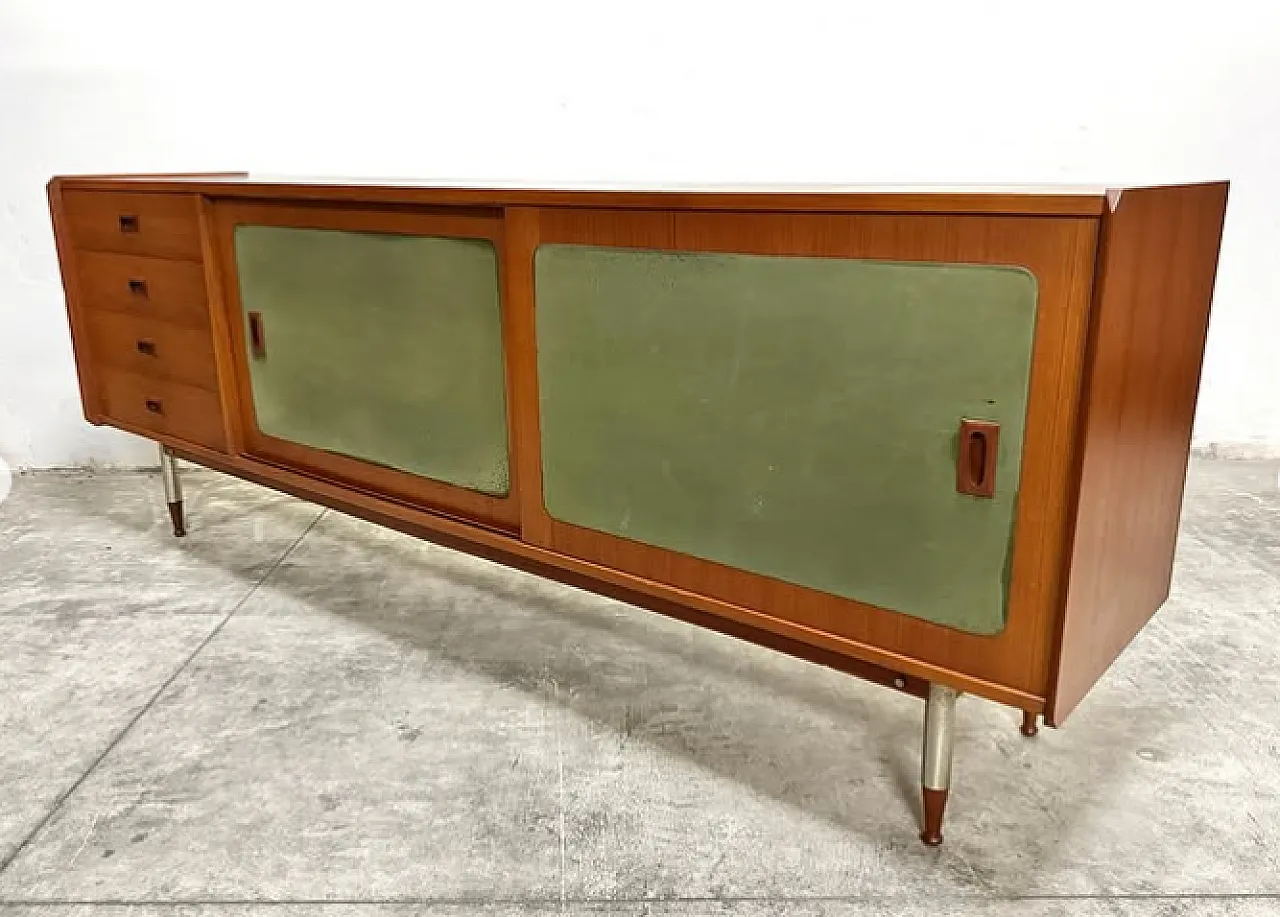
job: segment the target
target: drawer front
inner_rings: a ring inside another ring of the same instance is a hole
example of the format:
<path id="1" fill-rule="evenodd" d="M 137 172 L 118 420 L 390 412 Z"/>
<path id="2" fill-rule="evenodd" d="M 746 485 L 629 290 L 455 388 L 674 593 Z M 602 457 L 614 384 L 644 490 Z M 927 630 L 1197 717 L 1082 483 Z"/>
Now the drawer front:
<path id="1" fill-rule="evenodd" d="M 125 425 L 164 434 L 226 452 L 226 442 L 218 394 L 207 389 L 168 380 L 105 368 L 100 374 L 105 415 Z"/>
<path id="2" fill-rule="evenodd" d="M 216 368 L 210 332 L 115 312 L 90 310 L 87 315 L 93 357 L 99 364 L 146 376 L 182 382 L 217 392 Z"/>
<path id="3" fill-rule="evenodd" d="M 71 240 L 76 249 L 115 252 L 197 261 L 201 260 L 201 244 L 195 196 L 177 194 L 77 191 L 68 191 L 63 194 L 64 213 Z"/>
<path id="4" fill-rule="evenodd" d="M 85 307 L 133 314 L 199 328 L 209 328 L 209 320 L 204 272 L 201 263 L 124 254 L 83 251 L 75 254 L 82 303 Z"/>

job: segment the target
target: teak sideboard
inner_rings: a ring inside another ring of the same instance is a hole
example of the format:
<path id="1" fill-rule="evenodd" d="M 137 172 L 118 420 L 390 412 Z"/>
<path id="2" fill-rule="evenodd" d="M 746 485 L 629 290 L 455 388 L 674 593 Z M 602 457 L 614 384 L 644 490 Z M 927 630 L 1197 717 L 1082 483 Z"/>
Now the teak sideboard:
<path id="1" fill-rule="evenodd" d="M 925 699 L 923 841 L 940 843 L 957 694 L 968 691 L 1023 711 L 1023 733 L 1063 721 L 1167 596 L 1228 184 L 1147 188 L 795 188 L 539 189 L 263 179 L 234 174 L 55 177 L 48 187 L 86 419 L 156 440 L 176 535 L 185 531 L 176 456 L 437 542 L 818 662 Z"/>

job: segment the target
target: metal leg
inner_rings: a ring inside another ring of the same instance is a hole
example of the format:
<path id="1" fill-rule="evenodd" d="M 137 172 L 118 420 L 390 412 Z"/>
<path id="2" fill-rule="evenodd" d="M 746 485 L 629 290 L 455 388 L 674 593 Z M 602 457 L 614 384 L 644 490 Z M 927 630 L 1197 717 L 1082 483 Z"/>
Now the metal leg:
<path id="1" fill-rule="evenodd" d="M 1025 737 L 1035 737 L 1038 733 L 1038 715 L 1031 711 L 1024 711 L 1022 723 L 1020 730 L 1021 734 Z"/>
<path id="2" fill-rule="evenodd" d="M 954 734 L 955 707 L 959 693 L 954 689 L 940 684 L 930 684 L 925 715 L 924 744 L 922 762 L 922 786 L 924 817 L 924 828 L 920 838 L 927 846 L 938 846 L 942 841 L 941 827 L 950 787 Z"/>
<path id="3" fill-rule="evenodd" d="M 176 458 L 168 447 L 160 445 L 160 469 L 165 495 L 173 525 L 173 532 L 175 537 L 182 537 L 186 534 L 184 520 L 183 498 Z"/>

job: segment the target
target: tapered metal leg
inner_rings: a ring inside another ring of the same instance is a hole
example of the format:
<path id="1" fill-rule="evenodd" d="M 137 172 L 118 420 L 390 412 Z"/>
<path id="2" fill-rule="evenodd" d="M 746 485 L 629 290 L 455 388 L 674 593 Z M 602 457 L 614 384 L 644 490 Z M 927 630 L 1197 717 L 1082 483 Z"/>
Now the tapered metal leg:
<path id="1" fill-rule="evenodd" d="M 183 499 L 176 458 L 168 447 L 160 445 L 160 469 L 165 495 L 173 525 L 174 537 L 182 537 L 186 534 L 185 529 Z"/>
<path id="2" fill-rule="evenodd" d="M 1024 711 L 1022 723 L 1020 730 L 1021 734 L 1025 737 L 1035 737 L 1038 733 L 1038 715 L 1031 711 Z"/>
<path id="3" fill-rule="evenodd" d="M 927 846 L 938 846 L 942 841 L 941 828 L 950 786 L 953 750 L 955 711 L 958 691 L 946 686 L 931 683 L 926 707 L 922 767 L 922 787 L 924 818 L 924 829 L 921 833 L 921 839 Z"/>

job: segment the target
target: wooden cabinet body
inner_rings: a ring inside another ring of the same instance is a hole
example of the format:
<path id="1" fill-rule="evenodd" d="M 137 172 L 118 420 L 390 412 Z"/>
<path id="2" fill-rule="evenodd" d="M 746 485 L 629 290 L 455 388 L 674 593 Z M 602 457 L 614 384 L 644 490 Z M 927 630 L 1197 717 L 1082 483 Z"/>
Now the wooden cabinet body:
<path id="1" fill-rule="evenodd" d="M 949 685 L 1061 722 L 1166 597 L 1226 195 L 1226 183 L 1139 189 L 832 189 L 587 191 L 261 182 L 229 175 L 58 178 L 49 185 L 86 416 L 155 439 L 188 459 L 430 539 L 922 694 L 929 683 Z"/>

